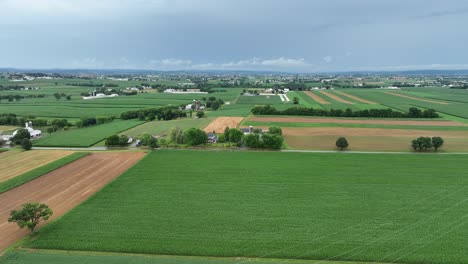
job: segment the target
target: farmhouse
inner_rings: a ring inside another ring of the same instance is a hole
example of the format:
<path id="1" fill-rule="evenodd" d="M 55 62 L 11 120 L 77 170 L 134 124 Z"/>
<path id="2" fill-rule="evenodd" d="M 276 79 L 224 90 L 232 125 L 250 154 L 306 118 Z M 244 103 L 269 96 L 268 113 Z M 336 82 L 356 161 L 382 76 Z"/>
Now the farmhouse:
<path id="1" fill-rule="evenodd" d="M 208 94 L 207 92 L 203 92 L 199 90 L 201 89 L 167 89 L 163 91 L 165 92 L 163 93 L 180 94 Z"/>
<path id="2" fill-rule="evenodd" d="M 32 139 L 34 139 L 39 137 L 42 135 L 42 131 L 41 130 L 37 130 L 33 128 L 32 123 L 31 121 L 25 123 L 25 128 L 30 134 Z M 0 138 L 8 143 L 11 139 L 13 137 L 18 133 L 18 130 L 15 130 L 12 135 L 0 135 Z"/>
<path id="3" fill-rule="evenodd" d="M 117 97 L 118 95 L 119 94 L 114 94 L 106 95 L 102 93 L 98 93 L 97 95 L 94 91 L 92 96 L 85 96 L 81 97 L 85 100 L 94 99 L 106 98 L 113 97 Z"/>
<path id="4" fill-rule="evenodd" d="M 241 128 L 241 130 L 244 134 L 245 135 L 256 133 L 261 134 L 263 133 L 263 130 L 260 128 L 258 128 L 254 129 L 253 126 L 249 126 L 249 128 Z"/>

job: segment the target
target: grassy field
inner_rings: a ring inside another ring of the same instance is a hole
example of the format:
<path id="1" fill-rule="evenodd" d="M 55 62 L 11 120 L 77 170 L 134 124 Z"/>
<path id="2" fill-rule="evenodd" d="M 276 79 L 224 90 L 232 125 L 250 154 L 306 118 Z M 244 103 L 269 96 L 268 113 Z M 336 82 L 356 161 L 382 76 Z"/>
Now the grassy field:
<path id="1" fill-rule="evenodd" d="M 114 120 L 113 122 L 105 124 L 93 126 L 87 128 L 73 129 L 66 131 L 60 131 L 49 135 L 45 135 L 40 139 L 33 141 L 34 146 L 47 147 L 89 147 L 103 140 L 109 136 L 120 133 L 143 123 L 143 121 L 133 120 Z"/>
<path id="2" fill-rule="evenodd" d="M 0 183 L 0 193 L 2 193 L 23 184 L 27 182 L 50 172 L 56 169 L 74 161 L 88 155 L 88 153 L 82 152 L 77 152 L 70 155 L 64 157 L 42 166 L 10 179 L 6 181 Z"/>
<path id="3" fill-rule="evenodd" d="M 181 119 L 165 121 L 154 121 L 143 124 L 121 133 L 130 136 L 138 136 L 143 134 L 148 133 L 152 135 L 158 135 L 165 134 L 169 133 L 171 129 L 177 127 L 183 130 L 185 130 L 193 127 L 202 129 L 215 119 L 214 117 L 204 117 L 206 118 L 194 119 Z"/>
<path id="4" fill-rule="evenodd" d="M 234 257 L 238 256 L 295 259 L 350 260 L 407 263 L 468 264 L 468 255 L 463 254 L 468 236 L 468 212 L 466 192 L 468 186 L 466 157 L 462 155 L 354 154 L 314 154 L 308 153 L 250 152 L 180 151 L 157 151 L 148 155 L 140 162 L 94 196 L 57 221 L 40 229 L 38 238 L 25 246 L 36 248 L 75 250 Z"/>
<path id="5" fill-rule="evenodd" d="M 316 264 L 323 263 L 322 261 L 304 260 L 293 260 L 287 261 L 280 259 L 255 259 L 233 258 L 196 257 L 172 256 L 143 255 L 127 254 L 111 254 L 61 251 L 36 251 L 32 252 L 24 251 L 9 252 L 5 255 L 0 257 L 0 263 L 7 264 L 23 264 L 27 263 L 46 264 L 80 264 L 84 263 L 89 264 L 126 264 L 130 263 L 135 264 L 242 264 L 246 263 L 269 264 Z M 357 262 L 326 261 L 324 264 L 369 264 L 371 263 Z"/>

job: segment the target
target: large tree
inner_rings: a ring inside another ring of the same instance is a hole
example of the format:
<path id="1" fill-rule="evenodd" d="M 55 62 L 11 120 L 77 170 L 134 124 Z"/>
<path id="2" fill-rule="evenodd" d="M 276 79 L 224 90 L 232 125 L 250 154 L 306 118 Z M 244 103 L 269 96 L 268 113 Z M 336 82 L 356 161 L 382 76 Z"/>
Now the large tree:
<path id="1" fill-rule="evenodd" d="M 42 221 L 48 220 L 53 214 L 53 211 L 46 204 L 32 203 L 27 203 L 22 205 L 22 208 L 18 210 L 14 210 L 10 212 L 10 216 L 7 222 L 13 222 L 17 223 L 20 228 L 27 227 L 33 233 L 37 225 Z"/>
<path id="2" fill-rule="evenodd" d="M 16 144 L 21 144 L 21 141 L 26 138 L 26 139 L 30 139 L 31 137 L 31 136 L 28 130 L 23 128 L 17 130 L 15 136 L 13 136 L 11 140 Z"/>
<path id="3" fill-rule="evenodd" d="M 440 137 L 433 137 L 432 140 L 432 144 L 436 152 L 444 143 L 444 140 Z"/>
<path id="4" fill-rule="evenodd" d="M 336 146 L 342 150 L 346 149 L 349 145 L 349 144 L 346 138 L 344 137 L 340 137 L 336 142 Z"/>
<path id="5" fill-rule="evenodd" d="M 195 128 L 192 128 L 185 131 L 184 132 L 184 142 L 190 146 L 199 145 L 206 143 L 208 139 L 207 136 L 207 134 L 203 131 L 199 129 Z"/>
<path id="6" fill-rule="evenodd" d="M 21 140 L 21 147 L 25 150 L 31 150 L 32 146 L 32 144 L 30 140 L 30 139 L 25 138 Z"/>

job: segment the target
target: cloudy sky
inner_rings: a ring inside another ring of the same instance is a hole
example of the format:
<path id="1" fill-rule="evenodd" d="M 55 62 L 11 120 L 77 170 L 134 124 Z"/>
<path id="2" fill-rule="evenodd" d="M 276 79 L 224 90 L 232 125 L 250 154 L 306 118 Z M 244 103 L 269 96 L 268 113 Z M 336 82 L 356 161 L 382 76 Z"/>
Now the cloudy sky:
<path id="1" fill-rule="evenodd" d="M 149 69 L 162 70 L 265 70 L 303 72 L 373 70 L 453 69 L 468 69 L 468 1 L 460 0 L 216 0 L 0 0 L 0 67 L 33 68 Z"/>

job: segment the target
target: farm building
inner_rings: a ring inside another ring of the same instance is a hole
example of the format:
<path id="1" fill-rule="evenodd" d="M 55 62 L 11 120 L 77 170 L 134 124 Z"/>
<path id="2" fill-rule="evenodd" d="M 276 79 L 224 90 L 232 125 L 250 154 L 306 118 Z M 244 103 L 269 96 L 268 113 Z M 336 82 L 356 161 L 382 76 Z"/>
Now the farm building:
<path id="1" fill-rule="evenodd" d="M 241 130 L 244 134 L 245 135 L 251 134 L 254 133 L 262 134 L 263 132 L 264 131 L 260 128 L 258 128 L 254 129 L 253 126 L 249 126 L 249 128 L 241 128 Z"/>
<path id="2" fill-rule="evenodd" d="M 113 97 L 117 97 L 118 95 L 119 94 L 114 94 L 106 95 L 101 93 L 97 93 L 97 95 L 94 91 L 93 94 L 90 96 L 83 96 L 82 98 L 85 100 L 93 99 L 97 99 Z"/>
<path id="3" fill-rule="evenodd" d="M 32 139 L 34 139 L 39 137 L 42 135 L 42 131 L 41 130 L 37 130 L 33 128 L 32 123 L 31 121 L 25 123 L 25 128 L 30 134 Z M 12 135 L 0 135 L 0 138 L 8 143 L 11 139 L 13 137 L 17 134 L 18 130 L 15 130 Z"/>

